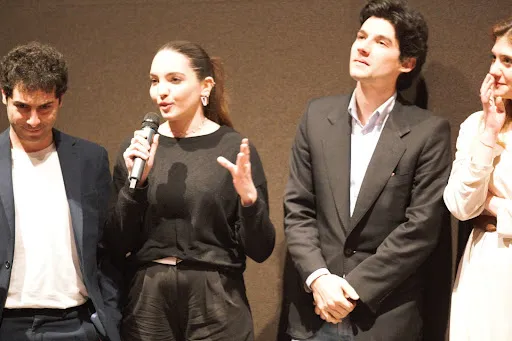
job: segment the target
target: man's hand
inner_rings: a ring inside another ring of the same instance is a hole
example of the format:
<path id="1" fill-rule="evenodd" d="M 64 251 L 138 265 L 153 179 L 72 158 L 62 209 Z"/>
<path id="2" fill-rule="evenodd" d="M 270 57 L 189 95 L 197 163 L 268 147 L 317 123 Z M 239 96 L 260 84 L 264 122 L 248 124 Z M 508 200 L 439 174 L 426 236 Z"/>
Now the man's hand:
<path id="1" fill-rule="evenodd" d="M 352 312 L 356 305 L 355 301 L 359 299 L 358 293 L 353 289 L 346 280 L 336 275 L 328 274 L 319 277 L 312 282 L 311 287 L 313 294 L 315 305 L 315 313 L 327 322 L 335 324 L 340 322 L 344 318 L 351 312 Z"/>

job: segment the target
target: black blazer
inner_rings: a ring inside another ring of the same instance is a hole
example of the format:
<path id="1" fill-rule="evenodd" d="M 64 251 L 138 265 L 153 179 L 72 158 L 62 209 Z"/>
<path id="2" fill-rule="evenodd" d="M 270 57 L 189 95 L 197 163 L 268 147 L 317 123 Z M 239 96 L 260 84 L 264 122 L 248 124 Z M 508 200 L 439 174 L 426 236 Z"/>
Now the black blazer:
<path id="1" fill-rule="evenodd" d="M 360 296 L 360 301 L 350 316 L 357 341 L 381 340 L 385 341 L 420 340 L 423 332 L 434 333 L 430 328 L 423 328 L 426 304 L 436 308 L 435 314 L 442 317 L 436 321 L 445 327 L 425 340 L 440 340 L 447 322 L 450 281 L 450 216 L 443 202 L 443 191 L 449 177 L 451 162 L 450 139 L 450 126 L 447 120 L 434 116 L 430 112 L 408 104 L 399 97 L 385 125 L 365 175 L 352 217 L 349 210 L 351 132 L 351 117 L 348 112 L 350 96 L 332 96 L 311 101 L 300 123 L 291 153 L 290 174 L 284 197 L 285 232 L 289 255 L 289 260 L 284 281 L 284 315 L 287 333 L 298 339 L 310 337 L 319 329 L 323 322 L 314 312 L 312 295 L 304 291 L 304 283 L 311 273 L 320 268 L 328 268 L 331 273 L 344 276 Z M 435 271 L 434 293 L 428 288 L 430 278 L 425 278 Z M 437 305 L 425 301 L 424 295 L 431 295 Z"/>
<path id="2" fill-rule="evenodd" d="M 101 241 L 104 225 L 106 220 L 111 182 L 107 152 L 104 148 L 96 144 L 54 130 L 53 135 L 60 162 L 61 168 L 72 220 L 72 224 L 83 280 L 89 296 L 97 312 L 99 320 L 94 321 L 98 329 L 103 328 L 111 341 L 120 340 L 118 328 L 121 317 L 117 304 L 119 295 L 115 282 L 119 277 Z M 10 281 L 11 269 L 14 253 L 15 219 L 12 180 L 12 170 L 11 147 L 9 135 L 9 128 L 0 135 L 0 276 L 0 317 L 4 307 Z"/>

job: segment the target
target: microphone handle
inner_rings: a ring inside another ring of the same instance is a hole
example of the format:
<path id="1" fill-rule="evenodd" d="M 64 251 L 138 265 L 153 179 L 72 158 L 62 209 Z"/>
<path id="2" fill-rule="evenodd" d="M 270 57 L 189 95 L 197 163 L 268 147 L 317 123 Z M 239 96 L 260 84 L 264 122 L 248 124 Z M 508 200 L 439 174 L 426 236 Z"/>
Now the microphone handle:
<path id="1" fill-rule="evenodd" d="M 138 157 L 134 159 L 134 164 L 131 172 L 129 177 L 130 183 L 130 188 L 135 188 L 137 183 L 141 180 L 142 174 L 144 170 L 146 161 Z M 153 138 L 156 133 L 157 132 L 153 129 L 149 127 L 145 127 L 141 129 L 146 132 L 146 137 L 151 147 L 152 141 L 153 143 Z"/>

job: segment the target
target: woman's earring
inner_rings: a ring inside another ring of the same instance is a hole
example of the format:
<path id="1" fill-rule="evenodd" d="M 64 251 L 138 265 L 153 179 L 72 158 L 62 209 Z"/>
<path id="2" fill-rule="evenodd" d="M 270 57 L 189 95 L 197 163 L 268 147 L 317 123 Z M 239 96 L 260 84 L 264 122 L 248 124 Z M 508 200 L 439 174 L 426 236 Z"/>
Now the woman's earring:
<path id="1" fill-rule="evenodd" d="M 201 96 L 201 101 L 203 105 L 203 106 L 207 106 L 209 102 L 209 97 L 207 96 Z"/>

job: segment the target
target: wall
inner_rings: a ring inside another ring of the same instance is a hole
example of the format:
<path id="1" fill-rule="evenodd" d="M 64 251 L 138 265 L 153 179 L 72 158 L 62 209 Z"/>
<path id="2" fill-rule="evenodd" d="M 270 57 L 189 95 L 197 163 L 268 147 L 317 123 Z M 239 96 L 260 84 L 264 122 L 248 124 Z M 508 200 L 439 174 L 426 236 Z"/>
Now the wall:
<path id="1" fill-rule="evenodd" d="M 274 254 L 263 264 L 249 263 L 245 276 L 255 322 L 257 341 L 275 340 L 279 310 L 282 265 L 284 260 L 284 240 L 282 222 L 282 196 L 287 177 L 287 162 L 297 123 L 309 98 L 350 91 L 354 84 L 348 74 L 349 49 L 358 28 L 358 13 L 364 2 L 352 0 L 129 0 L 122 1 L 106 0 L 40 0 L 2 0 L 0 4 L 0 56 L 17 44 L 37 40 L 53 44 L 67 57 L 70 69 L 70 88 L 65 96 L 57 127 L 65 131 L 100 143 L 109 150 L 111 162 L 118 151 L 120 142 L 136 129 L 145 113 L 156 110 L 149 98 L 149 68 L 154 53 L 160 45 L 170 40 L 183 39 L 199 42 L 211 55 L 220 56 L 225 62 L 231 111 L 236 129 L 248 136 L 256 145 L 264 163 L 269 185 L 271 216 L 277 230 L 277 242 Z M 478 89 L 489 67 L 491 43 L 488 30 L 493 23 L 509 13 L 510 1 L 496 0 L 492 3 L 481 0 L 410 0 L 411 4 L 422 12 L 428 20 L 430 29 L 430 51 L 423 75 L 428 90 L 428 108 L 451 121 L 454 142 L 460 122 L 471 113 L 479 109 Z M 0 115 L 0 129 L 7 127 L 6 115 Z"/>

